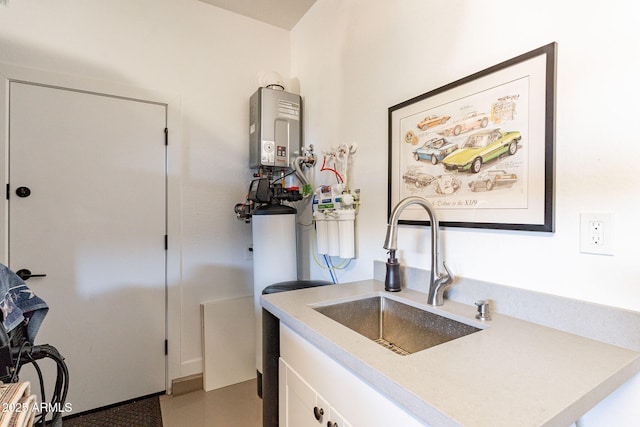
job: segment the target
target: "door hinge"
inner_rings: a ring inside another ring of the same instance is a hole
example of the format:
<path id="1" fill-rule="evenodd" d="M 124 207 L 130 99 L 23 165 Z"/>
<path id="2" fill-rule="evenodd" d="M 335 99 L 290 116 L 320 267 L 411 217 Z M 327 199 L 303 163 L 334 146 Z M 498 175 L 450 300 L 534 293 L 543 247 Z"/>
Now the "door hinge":
<path id="1" fill-rule="evenodd" d="M 164 344 L 164 354 L 167 355 L 168 355 L 168 340 L 165 339 Z"/>
<path id="2" fill-rule="evenodd" d="M 168 128 L 165 127 L 164 131 L 165 137 L 165 146 L 168 146 Z"/>
<path id="3" fill-rule="evenodd" d="M 6 185 L 6 200 L 9 200 L 10 194 L 10 186 L 8 182 Z"/>
<path id="4" fill-rule="evenodd" d="M 168 250 L 168 235 L 165 235 L 164 238 L 164 249 L 167 250 Z"/>

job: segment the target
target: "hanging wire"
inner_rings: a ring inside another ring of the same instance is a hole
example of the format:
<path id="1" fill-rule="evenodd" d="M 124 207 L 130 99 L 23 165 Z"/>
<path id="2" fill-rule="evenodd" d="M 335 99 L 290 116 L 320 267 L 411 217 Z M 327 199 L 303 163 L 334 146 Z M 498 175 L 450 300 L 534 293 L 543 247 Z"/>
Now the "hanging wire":
<path id="1" fill-rule="evenodd" d="M 329 171 L 334 173 L 338 181 L 338 183 L 342 183 L 345 181 L 344 180 L 341 174 L 334 168 L 330 168 L 326 167 L 326 156 L 324 156 L 323 159 L 323 163 L 320 170 L 323 171 Z"/>
<path id="2" fill-rule="evenodd" d="M 277 178 L 270 182 L 272 183 L 270 184 L 274 184 L 281 180 L 282 180 L 287 177 L 295 173 L 295 170 L 293 170 Z"/>

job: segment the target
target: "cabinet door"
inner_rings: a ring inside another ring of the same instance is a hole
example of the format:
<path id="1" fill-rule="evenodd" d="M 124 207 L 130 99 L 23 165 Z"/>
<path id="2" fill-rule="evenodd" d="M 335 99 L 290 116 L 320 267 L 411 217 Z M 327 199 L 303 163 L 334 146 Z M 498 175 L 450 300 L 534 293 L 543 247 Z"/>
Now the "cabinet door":
<path id="1" fill-rule="evenodd" d="M 294 371 L 286 365 L 286 366 L 285 407 L 285 427 L 317 427 L 323 424 L 329 412 L 329 407 L 323 399 L 319 399 L 316 392 Z M 281 412 L 281 423 L 283 414 Z"/>
<path id="2" fill-rule="evenodd" d="M 328 420 L 326 425 L 329 427 L 353 427 L 347 422 L 346 422 L 342 415 L 337 412 L 333 407 L 330 407 L 330 411 L 329 415 L 326 420 Z"/>

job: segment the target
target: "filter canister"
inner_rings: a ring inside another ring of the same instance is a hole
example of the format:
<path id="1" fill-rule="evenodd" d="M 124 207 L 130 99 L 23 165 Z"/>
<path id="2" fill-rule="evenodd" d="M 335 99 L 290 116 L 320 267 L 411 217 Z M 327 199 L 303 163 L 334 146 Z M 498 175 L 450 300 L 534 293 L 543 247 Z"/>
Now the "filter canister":
<path id="1" fill-rule="evenodd" d="M 339 228 L 339 256 L 344 259 L 350 259 L 355 258 L 355 209 L 342 209 L 337 211 Z"/>
<path id="2" fill-rule="evenodd" d="M 328 233 L 328 225 L 325 214 L 319 211 L 314 212 L 315 222 L 316 242 L 317 250 L 318 254 L 323 255 L 328 254 L 329 250 Z"/>
<path id="3" fill-rule="evenodd" d="M 335 212 L 331 212 L 326 214 L 328 229 L 328 256 L 340 256 L 339 229 L 338 217 Z"/>

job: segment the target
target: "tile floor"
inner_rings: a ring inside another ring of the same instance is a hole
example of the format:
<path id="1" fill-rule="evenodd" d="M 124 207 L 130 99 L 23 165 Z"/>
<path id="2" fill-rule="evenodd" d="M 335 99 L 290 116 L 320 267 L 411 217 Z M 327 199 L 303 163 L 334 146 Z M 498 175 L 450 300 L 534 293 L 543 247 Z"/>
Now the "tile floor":
<path id="1" fill-rule="evenodd" d="M 163 427 L 181 427 L 185 426 L 196 427 L 262 427 L 262 400 L 257 396 L 255 379 L 208 392 L 201 390 L 178 396 L 161 396 L 160 400 L 163 423 Z"/>

